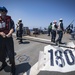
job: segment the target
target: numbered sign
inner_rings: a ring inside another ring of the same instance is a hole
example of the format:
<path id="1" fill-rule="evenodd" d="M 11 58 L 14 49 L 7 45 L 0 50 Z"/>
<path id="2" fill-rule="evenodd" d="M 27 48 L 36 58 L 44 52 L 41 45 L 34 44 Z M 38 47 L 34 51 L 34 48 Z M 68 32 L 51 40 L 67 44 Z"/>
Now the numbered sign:
<path id="1" fill-rule="evenodd" d="M 56 47 L 49 45 L 44 47 L 44 50 L 43 55 L 44 53 L 43 59 L 44 60 L 40 61 L 45 63 L 42 63 L 43 67 L 42 66 L 40 70 L 50 71 L 54 71 L 65 72 L 75 71 L 75 50 L 73 49 L 64 48 L 60 47 Z M 40 56 L 39 58 L 41 59 Z"/>

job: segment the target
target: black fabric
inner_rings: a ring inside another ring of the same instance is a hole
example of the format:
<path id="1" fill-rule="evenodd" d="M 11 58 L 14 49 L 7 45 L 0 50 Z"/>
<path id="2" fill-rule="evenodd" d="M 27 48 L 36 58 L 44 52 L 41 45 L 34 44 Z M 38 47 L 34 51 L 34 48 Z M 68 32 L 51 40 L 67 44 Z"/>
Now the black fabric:
<path id="1" fill-rule="evenodd" d="M 22 38 L 23 30 L 23 24 L 21 22 L 19 25 L 18 36 L 20 41 L 18 42 L 22 42 Z"/>
<path id="2" fill-rule="evenodd" d="M 5 45 L 4 40 L 6 40 L 1 37 L 3 36 L 0 36 L 0 61 L 3 62 L 5 61 L 6 53 L 5 49 Z"/>
<path id="3" fill-rule="evenodd" d="M 11 64 L 14 64 L 15 60 L 14 62 L 14 47 L 13 38 L 12 37 L 8 38 L 2 38 L 0 35 L 0 60 L 1 62 L 5 61 L 6 57 L 8 56 Z"/>
<path id="4" fill-rule="evenodd" d="M 57 28 L 57 25 L 55 25 L 55 28 Z"/>
<path id="5" fill-rule="evenodd" d="M 60 23 L 60 27 L 63 31 L 64 30 L 63 23 Z"/>
<path id="6" fill-rule="evenodd" d="M 13 20 L 11 19 L 10 25 L 10 29 L 14 29 L 14 33 L 15 31 L 15 25 Z"/>
<path id="7" fill-rule="evenodd" d="M 5 42 L 6 46 L 6 52 L 9 58 L 11 64 L 14 64 L 14 47 L 13 38 L 11 36 L 10 38 L 6 38 Z"/>

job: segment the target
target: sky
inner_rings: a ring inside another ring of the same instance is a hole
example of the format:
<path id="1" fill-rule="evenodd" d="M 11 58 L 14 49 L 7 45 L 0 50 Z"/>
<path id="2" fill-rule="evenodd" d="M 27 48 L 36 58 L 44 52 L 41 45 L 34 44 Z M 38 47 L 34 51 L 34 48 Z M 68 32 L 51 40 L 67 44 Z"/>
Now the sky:
<path id="1" fill-rule="evenodd" d="M 15 26 L 19 19 L 22 19 L 22 21 L 24 25 L 24 27 L 29 27 L 31 29 L 37 27 L 35 28 L 39 27 L 38 28 L 42 27 L 40 28 L 45 28 L 45 27 L 47 28 L 51 21 L 52 23 L 55 19 L 56 20 L 58 24 L 60 18 L 64 19 L 63 20 L 63 23 L 65 28 L 74 20 L 73 24 L 75 27 L 75 0 L 0 0 L 0 6 L 4 6 L 6 7 L 8 11 L 8 15 L 10 15 L 14 21 L 15 22 Z"/>

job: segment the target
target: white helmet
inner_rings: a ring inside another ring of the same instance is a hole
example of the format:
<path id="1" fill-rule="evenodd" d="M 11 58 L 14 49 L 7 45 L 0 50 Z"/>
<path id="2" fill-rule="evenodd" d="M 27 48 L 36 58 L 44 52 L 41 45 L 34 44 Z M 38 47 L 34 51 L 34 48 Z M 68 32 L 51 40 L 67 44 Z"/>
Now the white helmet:
<path id="1" fill-rule="evenodd" d="M 22 19 L 19 19 L 20 22 Z"/>
<path id="2" fill-rule="evenodd" d="M 63 20 L 61 17 L 59 20 Z"/>
<path id="3" fill-rule="evenodd" d="M 54 19 L 53 23 L 57 23 L 56 19 L 55 21 Z"/>
<path id="4" fill-rule="evenodd" d="M 20 22 L 22 22 L 22 19 L 17 20 Z"/>

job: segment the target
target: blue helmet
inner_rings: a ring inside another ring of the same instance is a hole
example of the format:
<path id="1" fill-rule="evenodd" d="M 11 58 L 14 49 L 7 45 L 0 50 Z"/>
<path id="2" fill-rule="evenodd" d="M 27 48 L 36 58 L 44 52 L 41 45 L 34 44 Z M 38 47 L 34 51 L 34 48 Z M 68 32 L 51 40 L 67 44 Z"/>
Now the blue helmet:
<path id="1" fill-rule="evenodd" d="M 3 6 L 4 7 L 0 7 L 0 11 L 3 11 L 8 12 L 8 10 Z"/>

